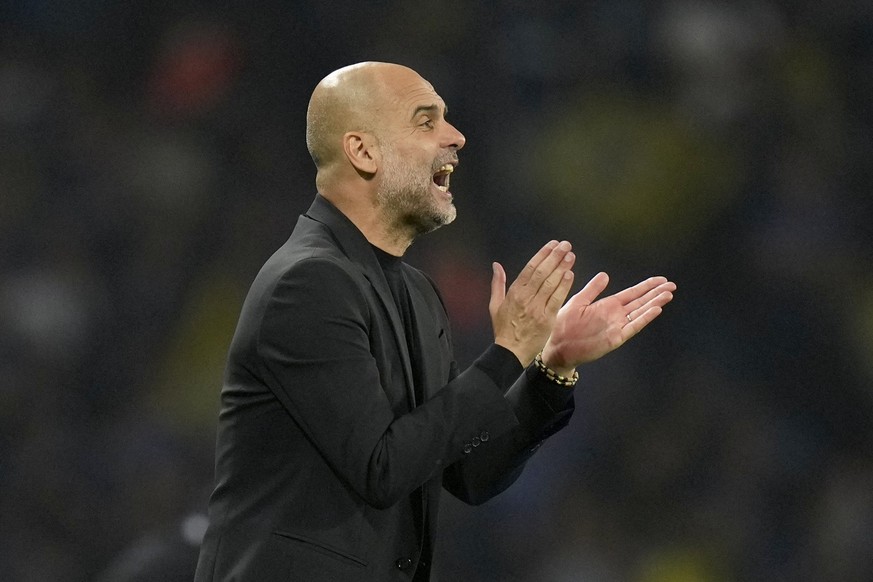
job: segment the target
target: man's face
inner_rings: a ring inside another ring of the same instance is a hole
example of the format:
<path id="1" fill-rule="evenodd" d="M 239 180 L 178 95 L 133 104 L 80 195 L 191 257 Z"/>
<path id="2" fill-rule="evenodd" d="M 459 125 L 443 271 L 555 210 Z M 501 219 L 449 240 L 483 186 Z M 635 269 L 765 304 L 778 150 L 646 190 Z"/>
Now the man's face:
<path id="1" fill-rule="evenodd" d="M 453 221 L 457 215 L 449 187 L 449 177 L 458 162 L 457 151 L 463 147 L 466 138 L 445 120 L 446 106 L 431 85 L 412 71 L 401 71 L 397 79 L 391 79 L 395 92 L 386 110 L 385 128 L 379 137 L 382 156 L 381 175 L 377 201 L 392 224 L 411 229 L 417 234 L 429 232 Z"/>

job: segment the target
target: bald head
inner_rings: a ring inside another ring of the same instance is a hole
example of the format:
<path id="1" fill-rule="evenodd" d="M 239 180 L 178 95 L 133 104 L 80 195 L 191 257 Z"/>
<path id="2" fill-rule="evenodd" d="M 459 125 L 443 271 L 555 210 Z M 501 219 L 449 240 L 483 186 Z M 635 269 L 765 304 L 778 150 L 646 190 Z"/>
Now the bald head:
<path id="1" fill-rule="evenodd" d="M 319 170 L 337 161 L 342 155 L 342 138 L 345 133 L 351 131 L 371 133 L 378 136 L 383 115 L 396 101 L 394 91 L 404 78 L 423 80 L 416 72 L 401 65 L 378 62 L 363 62 L 336 70 L 319 82 L 312 94 L 307 113 L 306 141 L 311 157 Z"/>

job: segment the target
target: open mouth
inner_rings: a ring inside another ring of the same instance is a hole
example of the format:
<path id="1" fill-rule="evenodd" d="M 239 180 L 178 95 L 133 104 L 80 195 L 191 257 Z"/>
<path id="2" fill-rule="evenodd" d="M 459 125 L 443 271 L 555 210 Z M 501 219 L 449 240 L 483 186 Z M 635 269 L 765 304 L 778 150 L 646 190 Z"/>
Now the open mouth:
<path id="1" fill-rule="evenodd" d="M 450 176 L 454 169 L 453 164 L 444 164 L 433 176 L 433 181 L 439 190 L 443 192 L 449 192 Z"/>

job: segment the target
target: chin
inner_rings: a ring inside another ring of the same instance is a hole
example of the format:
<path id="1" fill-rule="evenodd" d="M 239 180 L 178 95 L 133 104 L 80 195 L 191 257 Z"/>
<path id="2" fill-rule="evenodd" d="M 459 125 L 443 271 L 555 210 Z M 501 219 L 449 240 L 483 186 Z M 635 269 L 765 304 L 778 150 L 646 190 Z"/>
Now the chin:
<path id="1" fill-rule="evenodd" d="M 437 211 L 424 216 L 420 216 L 415 222 L 415 231 L 420 235 L 432 232 L 443 226 L 450 224 L 455 220 L 457 212 L 453 204 L 450 208 L 443 211 Z"/>
<path id="2" fill-rule="evenodd" d="M 448 202 L 448 205 L 439 211 L 434 216 L 434 221 L 439 223 L 439 226 L 444 226 L 452 223 L 456 218 L 457 214 L 457 210 L 452 202 Z"/>

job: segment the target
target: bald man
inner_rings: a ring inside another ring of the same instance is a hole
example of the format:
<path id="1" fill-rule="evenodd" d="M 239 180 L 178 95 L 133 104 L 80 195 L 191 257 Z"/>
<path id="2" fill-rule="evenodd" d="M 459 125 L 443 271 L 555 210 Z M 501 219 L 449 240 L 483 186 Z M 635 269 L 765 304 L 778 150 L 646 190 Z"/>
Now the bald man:
<path id="1" fill-rule="evenodd" d="M 288 241 L 265 263 L 247 295 L 229 352 L 217 437 L 215 489 L 210 501 L 210 525 L 202 545 L 195 581 L 279 582 L 368 582 L 436 580 L 433 562 L 440 494 L 443 488 L 467 503 L 481 504 L 511 485 L 542 442 L 567 424 L 572 413 L 576 368 L 620 346 L 660 314 L 676 286 L 662 277 L 654 277 L 617 294 L 595 301 L 608 282 L 602 272 L 564 304 L 573 281 L 574 255 L 568 242 L 551 241 L 538 251 L 507 290 L 504 268 L 494 262 L 490 304 L 494 340 L 469 369 L 460 372 L 452 354 L 452 339 L 445 308 L 431 279 L 401 259 L 416 237 L 452 222 L 457 215 L 449 185 L 466 138 L 446 120 L 447 106 L 428 82 L 408 67 L 384 63 L 361 63 L 332 72 L 314 88 L 307 115 L 307 145 L 317 169 L 317 193 L 310 209 L 300 217 Z"/>

